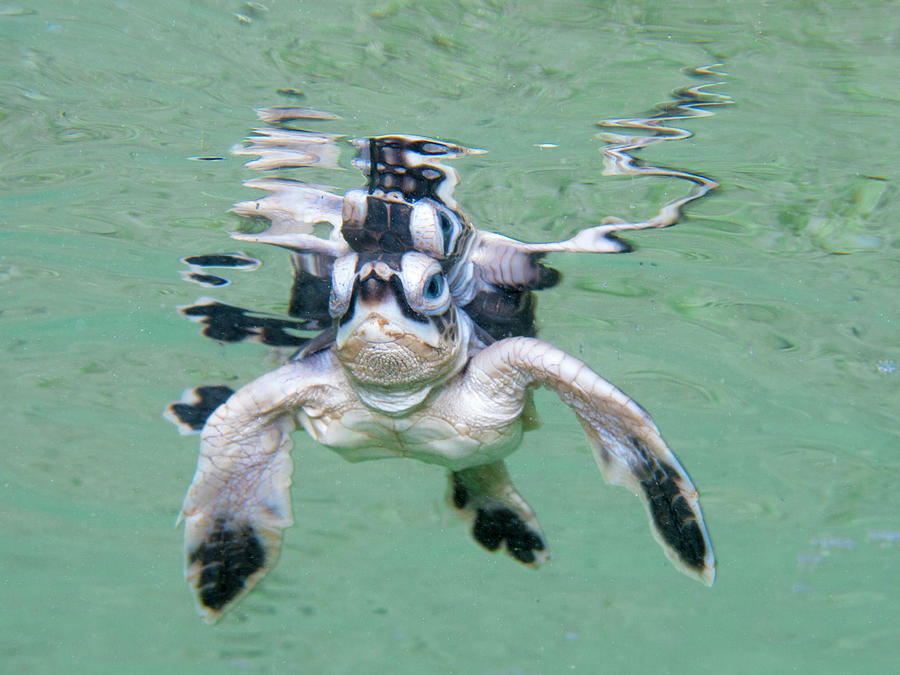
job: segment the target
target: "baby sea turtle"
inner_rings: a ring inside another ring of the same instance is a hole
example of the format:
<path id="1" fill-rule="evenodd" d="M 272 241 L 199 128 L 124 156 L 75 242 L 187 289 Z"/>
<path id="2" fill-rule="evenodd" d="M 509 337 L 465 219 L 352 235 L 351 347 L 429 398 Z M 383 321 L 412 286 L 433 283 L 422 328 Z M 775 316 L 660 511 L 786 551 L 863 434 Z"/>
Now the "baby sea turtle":
<path id="1" fill-rule="evenodd" d="M 519 446 L 523 432 L 533 427 L 529 413 L 532 389 L 542 385 L 556 392 L 575 414 L 587 434 L 597 462 L 607 481 L 629 488 L 641 498 L 647 510 L 653 535 L 675 567 L 710 586 L 715 578 L 715 560 L 695 489 L 688 475 L 663 440 L 647 412 L 584 363 L 545 342 L 529 337 L 512 337 L 486 344 L 478 338 L 471 319 L 453 300 L 441 262 L 418 251 L 380 253 L 351 251 L 338 257 L 332 266 L 329 311 L 337 326 L 333 341 L 299 352 L 287 364 L 239 389 L 212 413 L 202 430 L 199 462 L 179 518 L 185 522 L 185 574 L 195 592 L 199 612 L 207 622 L 214 622 L 273 566 L 280 549 L 282 530 L 292 524 L 289 489 L 291 482 L 291 434 L 298 422 L 313 438 L 352 462 L 405 456 L 450 469 L 448 502 L 470 524 L 473 538 L 490 551 L 501 549 L 524 565 L 537 566 L 549 557 L 547 541 L 532 509 L 512 485 L 503 460 Z"/>
<path id="2" fill-rule="evenodd" d="M 458 175 L 442 161 L 478 151 L 424 137 L 395 135 L 351 140 L 358 153 L 353 162 L 367 177 L 367 186 L 338 195 L 302 181 L 267 177 L 245 183 L 269 194 L 234 206 L 236 213 L 269 221 L 262 233 L 233 235 L 241 241 L 275 244 L 292 250 L 295 273 L 287 321 L 213 302 L 182 309 L 184 313 L 207 324 L 206 335 L 227 340 L 247 335 L 267 344 L 302 346 L 286 365 L 233 393 L 228 387 L 200 387 L 169 408 L 169 416 L 185 431 L 202 429 L 200 458 L 179 519 L 185 521 L 185 570 L 204 620 L 214 622 L 264 575 L 278 557 L 282 530 L 290 524 L 291 434 L 298 422 L 312 437 L 352 461 L 408 456 L 450 469 L 448 503 L 471 524 L 473 538 L 490 551 L 501 549 L 523 564 L 536 567 L 550 556 L 537 516 L 511 484 L 503 460 L 520 445 L 522 433 L 537 427 L 531 393 L 541 385 L 556 391 L 582 424 L 606 481 L 628 487 L 644 501 L 653 534 L 677 568 L 709 585 L 715 578 L 715 560 L 694 487 L 646 411 L 576 358 L 534 338 L 534 291 L 554 285 L 560 275 L 540 261 L 553 251 L 620 252 L 630 249 L 617 232 L 673 225 L 682 205 L 707 193 L 716 183 L 703 178 L 694 194 L 669 203 L 652 219 L 634 224 L 609 218 L 565 241 L 533 245 L 474 228 L 452 197 Z M 337 167 L 337 136 L 276 127 L 257 130 L 239 154 L 257 155 L 250 168 Z M 298 118 L 295 109 L 266 109 L 259 116 L 273 124 Z M 636 172 L 624 145 L 612 165 L 620 173 Z M 684 173 L 641 166 L 640 172 L 700 179 Z M 220 286 L 216 278 L 192 269 L 191 280 Z M 332 225 L 327 239 L 313 233 L 320 222 Z M 320 330 L 313 339 L 294 336 L 292 330 Z"/>

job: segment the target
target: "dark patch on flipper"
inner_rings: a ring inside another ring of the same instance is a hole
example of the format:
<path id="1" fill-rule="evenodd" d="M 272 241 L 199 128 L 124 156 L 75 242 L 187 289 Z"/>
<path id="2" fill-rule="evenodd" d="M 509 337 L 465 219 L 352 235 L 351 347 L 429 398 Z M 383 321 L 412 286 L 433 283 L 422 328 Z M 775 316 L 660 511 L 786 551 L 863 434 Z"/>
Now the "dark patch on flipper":
<path id="1" fill-rule="evenodd" d="M 257 315 L 245 309 L 211 300 L 204 303 L 180 308 L 181 314 L 206 326 L 201 333 L 206 337 L 223 342 L 255 341 L 270 346 L 291 346 L 298 347 L 307 343 L 310 338 L 290 334 L 289 330 L 306 330 L 327 328 L 316 321 L 298 321 Z"/>
<path id="2" fill-rule="evenodd" d="M 229 280 L 219 276 L 210 274 L 203 274 L 195 272 L 187 272 L 184 276 L 185 280 L 191 281 L 200 285 L 210 287 L 220 287 L 228 284 Z"/>
<path id="3" fill-rule="evenodd" d="M 649 502 L 651 516 L 659 532 L 668 545 L 673 548 L 684 563 L 691 568 L 700 571 L 704 570 L 707 551 L 703 533 L 697 521 L 696 515 L 684 497 L 675 479 L 678 475 L 677 471 L 666 463 L 651 455 L 645 444 L 633 435 L 629 440 L 646 463 L 645 471 L 638 478 Z"/>
<path id="4" fill-rule="evenodd" d="M 540 290 L 554 287 L 559 284 L 562 278 L 562 274 L 554 268 L 545 265 L 541 263 L 537 263 L 538 275 L 532 290 Z"/>
<path id="5" fill-rule="evenodd" d="M 485 329 L 473 321 L 472 322 L 475 337 L 485 346 L 487 346 L 498 340 Z"/>
<path id="6" fill-rule="evenodd" d="M 336 329 L 332 327 L 322 331 L 314 337 L 305 345 L 291 356 L 290 361 L 297 361 L 329 348 L 334 344 L 336 336 Z"/>
<path id="7" fill-rule="evenodd" d="M 215 611 L 219 611 L 244 590 L 246 579 L 265 565 L 265 553 L 263 547 L 252 526 L 228 523 L 222 518 L 216 520 L 205 541 L 188 556 L 189 564 L 200 563 L 201 567 L 198 584 L 198 594 L 202 604 Z"/>
<path id="8" fill-rule="evenodd" d="M 456 473 L 452 471 L 451 475 L 452 485 L 452 504 L 458 509 L 462 509 L 468 504 L 470 497 L 469 492 L 460 480 Z"/>
<path id="9" fill-rule="evenodd" d="M 204 272 L 204 268 L 213 267 L 244 269 L 255 269 L 260 265 L 260 261 L 256 259 L 241 253 L 234 254 L 207 254 L 182 257 L 181 262 L 189 266 L 190 270 L 181 272 L 182 279 L 210 287 L 220 287 L 228 284 L 229 280 L 223 277 Z"/>
<path id="10" fill-rule="evenodd" d="M 257 259 L 241 254 L 205 254 L 183 257 L 180 262 L 191 266 L 204 267 L 252 268 L 258 267 L 260 263 Z"/>
<path id="11" fill-rule="evenodd" d="M 634 245 L 627 241 L 620 238 L 616 233 L 609 233 L 605 235 L 605 239 L 614 243 L 620 248 L 611 252 L 616 253 L 629 253 L 636 250 Z"/>
<path id="12" fill-rule="evenodd" d="M 166 410 L 166 417 L 176 424 L 183 433 L 192 433 L 200 431 L 213 411 L 228 399 L 235 391 L 224 385 L 200 386 L 186 392 L 181 401 L 169 404 Z"/>
<path id="13" fill-rule="evenodd" d="M 329 312 L 329 301 L 331 289 L 331 277 L 321 277 L 300 268 L 295 268 L 288 311 L 288 315 L 307 321 L 315 321 L 323 327 L 330 325 L 331 319 Z"/>
<path id="14" fill-rule="evenodd" d="M 472 532 L 475 539 L 486 548 L 491 551 L 496 551 L 505 539 L 507 550 L 511 556 L 524 563 L 533 563 L 536 558 L 534 551 L 543 551 L 545 547 L 543 540 L 512 510 L 504 507 L 478 508 Z M 456 495 L 454 490 L 454 500 Z"/>

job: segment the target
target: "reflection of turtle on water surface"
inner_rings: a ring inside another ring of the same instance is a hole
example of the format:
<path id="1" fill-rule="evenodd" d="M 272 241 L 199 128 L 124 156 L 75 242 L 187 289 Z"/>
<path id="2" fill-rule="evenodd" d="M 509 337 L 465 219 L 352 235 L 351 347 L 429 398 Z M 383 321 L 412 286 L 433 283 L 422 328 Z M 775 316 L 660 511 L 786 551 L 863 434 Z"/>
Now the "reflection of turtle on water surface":
<path id="1" fill-rule="evenodd" d="M 628 248 L 613 235 L 619 229 L 640 229 L 639 224 L 610 223 L 585 230 L 564 243 L 528 244 L 474 229 L 452 199 L 455 172 L 435 160 L 465 154 L 464 148 L 418 137 L 388 136 L 354 141 L 359 153 L 356 163 L 370 179 L 367 188 L 338 196 L 297 181 L 263 179 L 249 184 L 270 191 L 265 198 L 236 205 L 237 213 L 263 217 L 271 223 L 265 232 L 235 238 L 292 249 L 295 273 L 290 305 L 295 328 L 320 331 L 283 366 L 230 394 L 226 388 L 201 387 L 167 413 L 176 421 L 202 430 L 199 461 L 180 516 L 185 522 L 185 570 L 204 620 L 214 621 L 270 569 L 278 555 L 283 529 L 292 523 L 290 501 L 292 433 L 298 423 L 314 438 L 351 461 L 408 456 L 450 469 L 449 504 L 470 523 L 473 538 L 490 551 L 501 549 L 525 565 L 536 566 L 549 558 L 547 543 L 533 511 L 511 483 L 503 460 L 520 445 L 523 432 L 537 427 L 531 392 L 542 385 L 556 392 L 581 422 L 606 481 L 627 487 L 644 501 L 654 537 L 677 568 L 709 585 L 715 578 L 715 560 L 693 484 L 642 407 L 575 358 L 534 337 L 534 291 L 556 284 L 559 275 L 539 261 L 549 251 L 617 252 Z M 325 151 L 310 152 L 315 134 L 280 128 L 246 151 L 274 160 L 261 168 L 321 165 Z M 313 225 L 324 221 L 333 225 L 328 240 L 313 235 Z"/>

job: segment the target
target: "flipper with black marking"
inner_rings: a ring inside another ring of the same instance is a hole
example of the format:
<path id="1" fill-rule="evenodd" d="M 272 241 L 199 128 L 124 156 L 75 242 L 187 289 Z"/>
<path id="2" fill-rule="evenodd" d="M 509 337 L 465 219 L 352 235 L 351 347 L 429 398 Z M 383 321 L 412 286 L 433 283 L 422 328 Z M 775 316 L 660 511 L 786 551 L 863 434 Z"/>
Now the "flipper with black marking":
<path id="1" fill-rule="evenodd" d="M 206 622 L 212 623 L 259 581 L 274 564 L 280 551 L 282 530 L 292 524 L 289 488 L 291 483 L 292 463 L 289 453 L 292 444 L 290 436 L 295 427 L 293 411 L 334 382 L 334 365 L 329 352 L 321 352 L 306 359 L 294 361 L 252 382 L 233 394 L 213 412 L 203 428 L 197 467 L 178 520 L 185 523 L 184 546 L 186 578 L 194 590 L 198 611 Z"/>
<path id="2" fill-rule="evenodd" d="M 230 283 L 229 279 L 208 272 L 208 268 L 228 268 L 242 270 L 251 270 L 259 267 L 260 261 L 243 253 L 208 254 L 193 255 L 184 257 L 180 260 L 190 269 L 181 271 L 181 275 L 184 280 L 208 287 L 221 287 Z"/>
<path id="3" fill-rule="evenodd" d="M 494 552 L 501 548 L 511 557 L 528 566 L 536 567 L 547 560 L 550 556 L 543 532 L 533 511 L 513 486 L 503 461 L 498 461 L 491 464 L 473 467 L 450 473 L 450 485 L 448 493 L 448 502 L 463 518 L 472 524 L 472 535 L 474 540 L 489 551 Z"/>
<path id="4" fill-rule="evenodd" d="M 295 334 L 300 331 L 319 330 L 330 327 L 331 320 L 325 321 L 318 316 L 304 320 L 289 319 L 248 310 L 235 306 L 225 304 L 211 298 L 199 298 L 193 305 L 179 307 L 179 312 L 190 320 L 204 325 L 202 332 L 203 336 L 222 342 L 255 342 L 266 345 L 280 347 L 301 347 L 309 341 L 309 337 Z"/>
<path id="5" fill-rule="evenodd" d="M 169 404 L 164 411 L 164 417 L 174 424 L 182 435 L 186 435 L 199 433 L 214 410 L 227 400 L 234 393 L 232 389 L 223 385 L 201 386 L 185 390 L 182 395 L 180 400 Z"/>
<path id="6" fill-rule="evenodd" d="M 622 392 L 594 372 L 583 362 L 542 341 L 523 337 L 516 337 L 493 343 L 474 356 L 470 363 L 462 385 L 470 398 L 465 401 L 473 410 L 518 411 L 531 387 L 542 385 L 554 390 L 575 413 L 586 432 L 593 448 L 595 458 L 608 483 L 625 486 L 641 498 L 647 510 L 653 535 L 677 569 L 711 586 L 715 578 L 715 558 L 700 506 L 698 494 L 685 470 L 665 443 L 648 413 Z"/>
<path id="7" fill-rule="evenodd" d="M 292 258 L 294 276 L 288 310 L 289 315 L 303 321 L 312 322 L 321 327 L 329 326 L 332 322 L 329 312 L 329 300 L 331 289 L 331 272 L 333 265 L 333 259 L 311 254 L 295 254 Z"/>
<path id="8" fill-rule="evenodd" d="M 290 414 L 261 413 L 256 407 L 257 398 L 275 389 L 258 384 L 271 376 L 265 376 L 235 394 L 210 417 L 203 431 L 197 469 L 179 518 L 185 520 L 185 575 L 195 592 L 198 611 L 206 622 L 215 622 L 225 609 L 250 590 L 277 559 L 281 542 L 281 531 L 292 523 L 288 488 L 291 482 L 290 435 L 294 425 Z"/>

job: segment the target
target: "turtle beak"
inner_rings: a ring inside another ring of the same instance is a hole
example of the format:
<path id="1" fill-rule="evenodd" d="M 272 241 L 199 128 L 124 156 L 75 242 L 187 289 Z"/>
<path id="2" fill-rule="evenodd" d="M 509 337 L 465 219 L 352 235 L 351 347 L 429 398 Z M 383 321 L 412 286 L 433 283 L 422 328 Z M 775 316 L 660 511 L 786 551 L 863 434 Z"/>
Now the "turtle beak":
<path id="1" fill-rule="evenodd" d="M 373 344 L 394 342 L 404 335 L 402 324 L 397 322 L 397 305 L 389 280 L 382 278 L 381 270 L 369 270 L 367 274 L 356 281 L 350 305 L 345 315 L 341 318 L 336 337 L 336 347 L 342 349 L 349 339 L 354 338 Z"/>
<path id="2" fill-rule="evenodd" d="M 388 285 L 385 281 L 374 276 L 370 276 L 360 283 L 358 299 L 358 303 L 371 306 L 380 304 L 385 300 L 387 295 L 390 291 Z"/>

